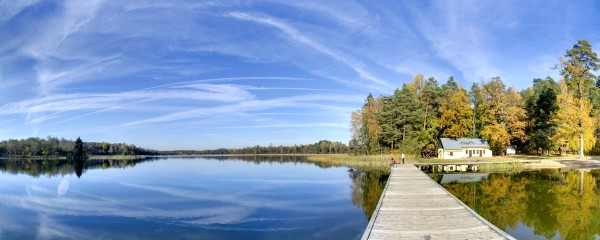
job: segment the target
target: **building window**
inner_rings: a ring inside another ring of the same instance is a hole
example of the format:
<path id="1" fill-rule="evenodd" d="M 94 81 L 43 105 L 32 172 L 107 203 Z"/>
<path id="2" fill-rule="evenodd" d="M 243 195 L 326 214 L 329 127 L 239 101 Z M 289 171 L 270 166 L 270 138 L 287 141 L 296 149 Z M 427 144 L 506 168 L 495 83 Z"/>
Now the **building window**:
<path id="1" fill-rule="evenodd" d="M 452 156 L 453 156 L 453 152 L 450 152 L 449 155 Z"/>
<path id="2" fill-rule="evenodd" d="M 465 150 L 465 154 L 468 154 L 468 150 Z"/>
<path id="3" fill-rule="evenodd" d="M 485 150 L 483 150 L 483 154 L 485 155 Z"/>

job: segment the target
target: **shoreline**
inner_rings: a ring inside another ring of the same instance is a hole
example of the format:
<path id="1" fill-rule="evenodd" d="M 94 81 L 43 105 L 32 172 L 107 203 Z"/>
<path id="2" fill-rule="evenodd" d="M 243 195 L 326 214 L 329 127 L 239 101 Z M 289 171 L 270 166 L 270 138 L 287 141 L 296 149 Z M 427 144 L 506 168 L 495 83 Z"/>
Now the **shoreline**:
<path id="1" fill-rule="evenodd" d="M 539 163 L 530 163 L 526 165 L 526 166 L 532 169 L 557 168 L 578 169 L 600 169 L 600 160 L 594 159 L 588 159 L 584 160 L 576 159 L 566 159 L 562 160 L 540 160 Z"/>
<path id="2" fill-rule="evenodd" d="M 489 169 L 501 169 L 512 171 L 520 169 L 523 170 L 532 170 L 549 168 L 582 169 L 600 169 L 600 157 L 594 156 L 589 159 L 580 160 L 575 156 L 546 156 L 524 155 L 518 155 L 516 156 L 503 156 L 487 158 L 471 158 L 448 160 L 434 158 L 430 159 L 418 159 L 411 156 L 406 156 L 406 163 L 411 164 L 476 164 L 481 166 L 485 166 Z M 315 155 L 307 156 L 307 160 L 316 163 L 327 163 L 335 165 L 344 165 L 350 167 L 388 167 L 392 156 L 398 163 L 401 161 L 399 155 L 364 155 L 354 156 L 342 154 L 338 154 L 330 155 L 324 154 L 322 155 Z"/>

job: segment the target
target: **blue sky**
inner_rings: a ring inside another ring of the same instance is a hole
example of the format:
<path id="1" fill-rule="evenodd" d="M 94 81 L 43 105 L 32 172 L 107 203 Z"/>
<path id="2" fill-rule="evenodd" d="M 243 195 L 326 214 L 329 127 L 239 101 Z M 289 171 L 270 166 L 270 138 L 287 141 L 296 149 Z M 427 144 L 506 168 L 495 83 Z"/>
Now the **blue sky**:
<path id="1" fill-rule="evenodd" d="M 597 51 L 600 46 L 600 3 L 593 1 L 289 1 L 110 1 L 88 0 L 44 1 L 0 1 L 0 139 L 55 136 L 74 139 L 80 135 L 84 141 L 125 142 L 156 149 L 202 149 L 256 145 L 282 145 L 311 143 L 324 139 L 346 142 L 350 139 L 349 122 L 351 112 L 361 107 L 367 94 L 389 94 L 419 73 L 436 78 L 442 84 L 452 75 L 465 86 L 496 76 L 520 90 L 530 86 L 533 78 L 551 76 L 558 78 L 557 71 L 550 69 L 578 39 L 588 39 Z"/>

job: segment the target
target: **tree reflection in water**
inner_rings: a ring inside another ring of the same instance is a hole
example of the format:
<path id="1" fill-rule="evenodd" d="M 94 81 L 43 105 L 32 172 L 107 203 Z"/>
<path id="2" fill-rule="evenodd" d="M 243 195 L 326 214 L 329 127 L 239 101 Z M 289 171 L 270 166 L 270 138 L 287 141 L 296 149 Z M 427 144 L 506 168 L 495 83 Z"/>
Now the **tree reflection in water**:
<path id="1" fill-rule="evenodd" d="M 355 169 L 351 168 L 349 171 L 349 176 L 352 181 L 351 187 L 352 191 L 352 203 L 357 207 L 362 208 L 369 221 L 376 208 L 378 202 L 389 176 L 388 170 L 376 169 Z"/>
<path id="2" fill-rule="evenodd" d="M 132 167 L 142 162 L 158 160 L 155 158 L 147 158 L 145 159 L 115 160 L 116 159 L 85 160 L 43 159 L 0 159 L 0 171 L 12 174 L 24 174 L 36 177 L 43 175 L 51 177 L 56 176 L 64 176 L 74 173 L 80 178 L 84 172 L 89 169 L 123 168 Z"/>
<path id="3" fill-rule="evenodd" d="M 503 230 L 514 229 L 520 223 L 532 229 L 534 234 L 550 239 L 559 236 L 563 239 L 592 239 L 600 233 L 600 201 L 598 189 L 600 171 L 596 170 L 590 171 L 574 170 L 567 172 L 560 172 L 560 169 L 547 169 L 537 171 L 523 172 L 515 174 L 495 173 L 490 174 L 483 182 L 457 183 L 443 184 L 446 189 L 489 221 Z"/>

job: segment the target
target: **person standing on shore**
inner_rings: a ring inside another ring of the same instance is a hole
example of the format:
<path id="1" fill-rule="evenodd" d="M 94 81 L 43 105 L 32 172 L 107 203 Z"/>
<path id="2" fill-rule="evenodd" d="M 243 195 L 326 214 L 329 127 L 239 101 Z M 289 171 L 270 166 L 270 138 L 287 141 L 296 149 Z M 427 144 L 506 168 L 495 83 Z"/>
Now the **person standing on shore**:
<path id="1" fill-rule="evenodd" d="M 402 162 L 403 165 L 405 162 L 405 156 L 403 152 L 401 156 Z"/>

